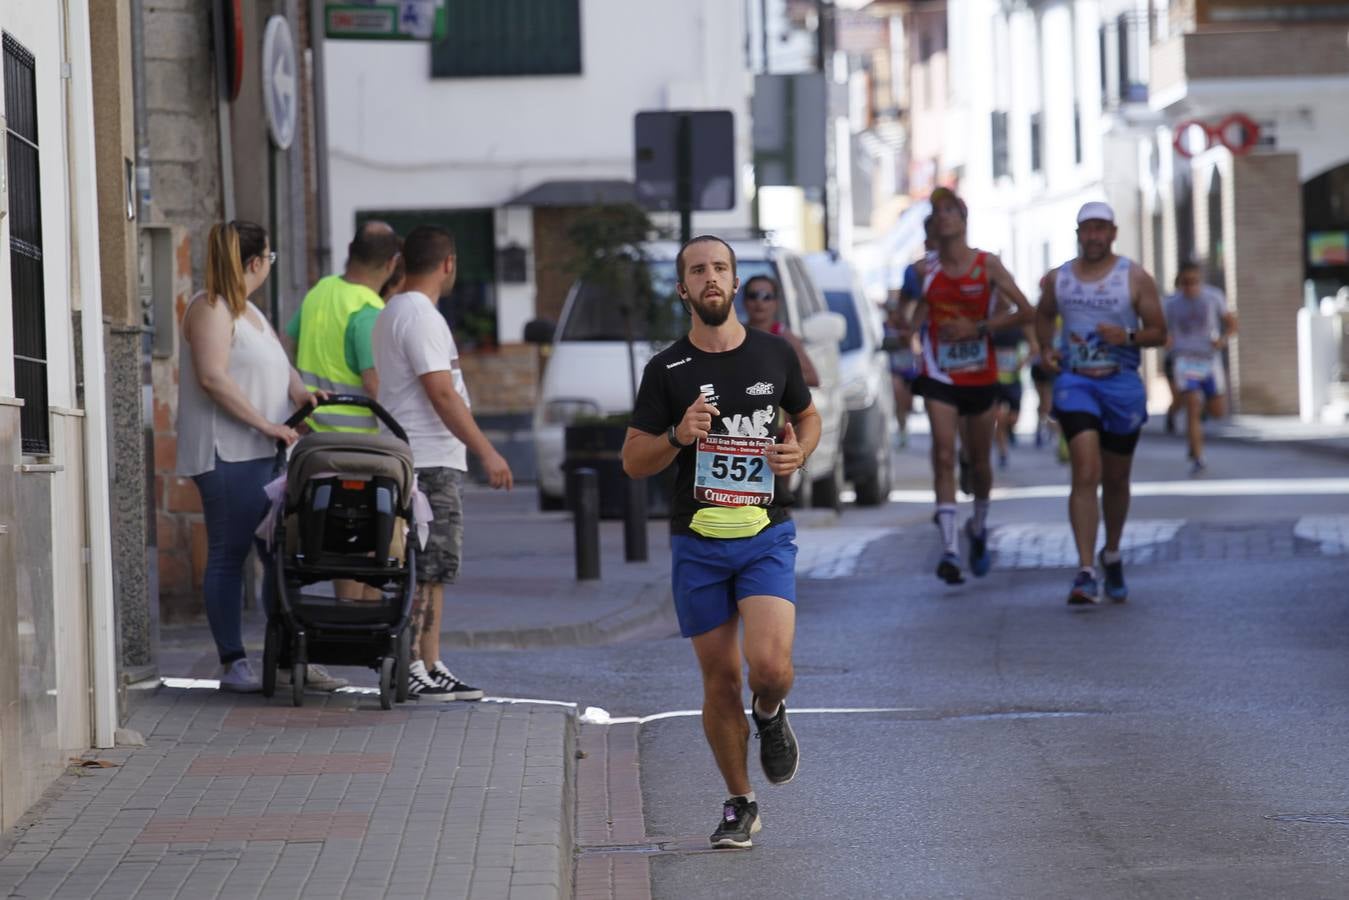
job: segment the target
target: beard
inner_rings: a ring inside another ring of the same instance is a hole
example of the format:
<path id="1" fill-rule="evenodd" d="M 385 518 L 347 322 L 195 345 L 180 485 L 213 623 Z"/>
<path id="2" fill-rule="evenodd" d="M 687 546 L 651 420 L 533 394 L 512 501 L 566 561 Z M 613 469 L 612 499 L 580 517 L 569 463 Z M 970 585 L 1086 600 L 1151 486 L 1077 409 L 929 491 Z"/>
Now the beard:
<path id="1" fill-rule="evenodd" d="M 701 298 L 689 300 L 693 313 L 708 327 L 718 327 L 726 322 L 729 317 L 733 304 L 723 295 L 719 295 L 709 300 L 705 292 Z"/>
<path id="2" fill-rule="evenodd" d="M 1083 260 L 1090 262 L 1098 262 L 1104 259 L 1110 255 L 1110 245 L 1103 242 L 1088 242 L 1081 245 Z"/>

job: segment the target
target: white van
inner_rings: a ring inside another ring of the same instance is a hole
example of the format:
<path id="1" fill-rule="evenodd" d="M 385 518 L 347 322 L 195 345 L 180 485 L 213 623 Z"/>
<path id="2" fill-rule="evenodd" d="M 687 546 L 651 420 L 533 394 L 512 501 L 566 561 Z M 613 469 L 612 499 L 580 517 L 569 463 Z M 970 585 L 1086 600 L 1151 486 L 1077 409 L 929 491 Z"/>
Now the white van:
<path id="1" fill-rule="evenodd" d="M 846 332 L 839 344 L 842 392 L 847 411 L 847 426 L 843 441 L 845 477 L 854 485 L 857 502 L 862 505 L 878 505 L 887 501 L 892 481 L 891 443 L 897 428 L 887 355 L 882 346 L 883 326 L 880 308 L 865 296 L 860 280 L 851 265 L 835 253 L 814 253 L 804 259 L 811 276 L 823 294 L 829 309 L 844 316 L 847 324 Z"/>
<path id="2" fill-rule="evenodd" d="M 655 241 L 643 246 L 655 299 L 654 313 L 632 315 L 630 349 L 622 303 L 608 290 L 579 281 L 571 288 L 556 327 L 537 319 L 527 327 L 527 339 L 553 343 L 534 413 L 534 439 L 541 509 L 560 509 L 565 501 L 564 428 L 577 419 L 625 416 L 630 413 L 644 367 L 652 355 L 688 332 L 688 318 L 675 292 L 677 241 Z M 806 488 L 816 505 L 836 505 L 843 486 L 842 438 L 846 425 L 846 411 L 840 390 L 838 343 L 847 329 L 843 317 L 830 312 L 797 255 L 759 240 L 731 241 L 742 286 L 752 275 L 769 274 L 782 286 L 783 297 L 778 309 L 788 328 L 800 336 L 820 376 L 821 385 L 810 390 L 822 420 L 822 437 L 808 468 L 816 481 Z M 743 297 L 738 293 L 734 301 L 743 320 Z"/>

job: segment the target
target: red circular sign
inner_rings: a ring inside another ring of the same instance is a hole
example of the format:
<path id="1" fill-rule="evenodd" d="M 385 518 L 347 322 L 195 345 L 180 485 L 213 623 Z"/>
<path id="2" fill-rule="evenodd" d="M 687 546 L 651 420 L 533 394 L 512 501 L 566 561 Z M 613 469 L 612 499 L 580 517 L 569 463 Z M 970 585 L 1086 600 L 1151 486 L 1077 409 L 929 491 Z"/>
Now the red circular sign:
<path id="1" fill-rule="evenodd" d="M 1181 157 L 1190 158 L 1196 153 L 1211 149 L 1216 141 L 1225 147 L 1234 155 L 1244 155 L 1258 144 L 1260 136 L 1260 126 L 1254 119 L 1242 113 L 1232 113 L 1214 125 L 1196 119 L 1184 120 L 1176 125 L 1173 132 L 1173 148 Z M 1202 129 L 1204 136 L 1204 146 L 1197 151 L 1190 148 L 1183 138 L 1195 127 Z"/>

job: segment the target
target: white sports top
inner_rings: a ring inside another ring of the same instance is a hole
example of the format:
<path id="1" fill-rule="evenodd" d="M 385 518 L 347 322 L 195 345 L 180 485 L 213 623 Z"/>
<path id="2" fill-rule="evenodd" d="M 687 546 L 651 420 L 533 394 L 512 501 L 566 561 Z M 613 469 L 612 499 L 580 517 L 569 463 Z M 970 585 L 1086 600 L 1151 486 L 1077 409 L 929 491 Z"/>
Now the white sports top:
<path id="1" fill-rule="evenodd" d="M 1074 273 L 1072 260 L 1057 269 L 1055 292 L 1059 313 L 1062 319 L 1060 350 L 1065 368 L 1078 373 L 1098 377 L 1110 375 L 1122 370 L 1137 371 L 1141 354 L 1137 347 L 1111 345 L 1101 340 L 1096 330 L 1098 324 L 1112 324 L 1128 330 L 1139 330 L 1139 319 L 1133 307 L 1130 286 L 1131 259 L 1120 256 L 1112 270 L 1102 279 L 1091 282 L 1082 281 Z"/>
<path id="2" fill-rule="evenodd" d="M 179 399 L 177 415 L 177 475 L 192 476 L 214 470 L 216 455 L 224 462 L 237 462 L 267 457 L 276 454 L 276 442 L 222 410 L 200 385 L 196 375 L 190 342 L 184 336 L 179 349 Z M 258 330 L 246 314 L 235 321 L 227 368 L 228 374 L 255 408 L 269 421 L 283 422 L 291 412 L 289 396 L 290 364 L 280 341 L 258 308 L 249 302 L 248 307 L 264 324 L 264 330 Z M 204 291 L 195 296 L 188 308 L 205 297 Z"/>

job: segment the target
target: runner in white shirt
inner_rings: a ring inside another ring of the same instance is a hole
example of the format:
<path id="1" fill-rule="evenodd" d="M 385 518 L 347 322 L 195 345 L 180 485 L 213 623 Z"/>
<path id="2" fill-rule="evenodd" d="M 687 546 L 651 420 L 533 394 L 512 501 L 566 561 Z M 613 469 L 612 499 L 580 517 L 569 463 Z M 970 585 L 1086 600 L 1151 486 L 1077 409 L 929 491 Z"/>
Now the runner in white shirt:
<path id="1" fill-rule="evenodd" d="M 1187 415 L 1188 452 L 1192 475 L 1201 474 L 1205 469 L 1202 419 L 1206 411 L 1209 418 L 1220 418 L 1226 414 L 1226 386 L 1221 353 L 1236 330 L 1236 317 L 1229 309 L 1224 294 L 1217 288 L 1203 283 L 1200 266 L 1192 261 L 1181 265 L 1176 282 L 1178 291 L 1166 299 L 1164 307 L 1170 341 L 1168 368 L 1174 399 L 1172 408 L 1168 413 L 1168 424 L 1177 406 L 1183 406 Z"/>

